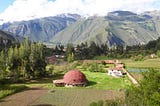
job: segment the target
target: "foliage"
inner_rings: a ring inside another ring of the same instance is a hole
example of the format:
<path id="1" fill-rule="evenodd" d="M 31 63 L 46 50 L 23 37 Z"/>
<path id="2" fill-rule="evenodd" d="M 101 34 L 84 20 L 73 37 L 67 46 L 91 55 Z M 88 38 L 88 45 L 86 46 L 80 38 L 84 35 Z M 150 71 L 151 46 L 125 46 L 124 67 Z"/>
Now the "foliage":
<path id="1" fill-rule="evenodd" d="M 160 57 L 160 50 L 157 51 L 157 56 Z"/>
<path id="2" fill-rule="evenodd" d="M 99 100 L 97 103 L 95 102 L 90 103 L 90 106 L 125 106 L 125 102 L 124 104 L 123 100 L 115 99 L 117 100 L 105 100 L 107 101 Z"/>
<path id="3" fill-rule="evenodd" d="M 69 63 L 74 61 L 74 51 L 75 53 L 74 48 L 72 44 L 68 44 L 67 46 L 66 55 L 68 64 Z"/>
<path id="4" fill-rule="evenodd" d="M 67 59 L 68 63 L 70 63 L 74 61 L 74 53 L 73 52 L 70 54 L 68 54 Z"/>
<path id="5" fill-rule="evenodd" d="M 9 77 L 13 78 L 14 83 L 15 82 L 21 77 L 23 77 L 24 80 L 28 78 L 36 77 L 40 77 L 45 75 L 45 68 L 46 66 L 44 54 L 43 45 L 40 41 L 39 43 L 30 42 L 28 38 L 24 42 L 19 45 L 17 45 L 13 47 L 8 48 L 8 52 L 5 52 L 5 55 L 3 50 L 2 52 L 1 50 L 0 56 L 1 60 L 0 61 L 0 67 L 0 71 L 3 71 L 2 75 L 0 73 L 0 77 L 1 76 L 3 76 L 3 78 Z M 5 75 L 4 77 L 3 74 Z M 4 64 L 5 62 L 5 66 Z"/>
<path id="6" fill-rule="evenodd" d="M 144 59 L 143 55 L 139 54 L 139 55 L 133 57 L 133 60 L 136 61 L 143 61 Z"/>
<path id="7" fill-rule="evenodd" d="M 98 64 L 97 62 L 93 62 L 93 63 L 88 64 L 87 68 L 85 69 L 91 72 L 100 72 L 105 73 L 107 71 L 104 69 L 105 65 Z"/>
<path id="8" fill-rule="evenodd" d="M 46 74 L 50 75 L 54 74 L 54 66 L 53 65 L 49 65 L 47 66 L 46 67 Z"/>
<path id="9" fill-rule="evenodd" d="M 140 85 L 137 87 L 134 86 L 129 89 L 126 93 L 126 103 L 131 106 L 131 104 L 135 104 L 132 106 L 151 106 L 151 105 L 155 106 L 159 106 L 160 104 L 160 88 L 159 90 L 160 84 L 160 71 L 158 70 L 154 70 L 153 69 L 149 70 L 150 71 L 144 73 L 143 76 L 143 80 L 141 80 Z"/>

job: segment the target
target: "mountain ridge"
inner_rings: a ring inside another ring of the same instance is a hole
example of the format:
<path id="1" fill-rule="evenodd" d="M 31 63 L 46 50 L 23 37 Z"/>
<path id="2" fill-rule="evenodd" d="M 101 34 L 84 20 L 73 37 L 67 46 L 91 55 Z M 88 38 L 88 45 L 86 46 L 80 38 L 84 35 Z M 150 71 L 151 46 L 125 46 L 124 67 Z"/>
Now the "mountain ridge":
<path id="1" fill-rule="evenodd" d="M 98 44 L 102 44 L 106 43 L 110 46 L 117 45 L 134 45 L 145 44 L 151 40 L 154 40 L 160 37 L 160 19 L 154 17 L 158 17 L 157 14 L 147 12 L 142 14 L 138 14 L 128 11 L 122 11 L 118 10 L 118 11 L 109 12 L 107 16 L 94 16 L 86 18 L 83 17 L 77 14 L 61 14 L 54 17 L 46 17 L 44 18 L 27 21 L 20 22 L 11 24 L 11 23 L 0 25 L 0 29 L 14 33 L 16 35 L 20 35 L 25 37 L 29 35 L 30 39 L 35 41 L 39 41 L 40 40 L 47 43 L 56 44 L 62 44 L 66 45 L 68 43 L 78 44 L 83 42 L 87 42 L 89 43 L 93 41 L 97 43 Z"/>

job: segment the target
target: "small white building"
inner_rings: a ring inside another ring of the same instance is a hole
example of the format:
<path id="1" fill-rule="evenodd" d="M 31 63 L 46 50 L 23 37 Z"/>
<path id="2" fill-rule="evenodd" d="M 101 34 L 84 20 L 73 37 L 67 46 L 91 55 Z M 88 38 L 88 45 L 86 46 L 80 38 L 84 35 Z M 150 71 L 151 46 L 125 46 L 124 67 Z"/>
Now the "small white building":
<path id="1" fill-rule="evenodd" d="M 113 68 L 110 68 L 108 71 L 108 75 L 110 75 L 116 77 L 123 77 L 123 75 L 121 71 L 122 71 L 122 68 L 118 68 L 117 67 Z"/>

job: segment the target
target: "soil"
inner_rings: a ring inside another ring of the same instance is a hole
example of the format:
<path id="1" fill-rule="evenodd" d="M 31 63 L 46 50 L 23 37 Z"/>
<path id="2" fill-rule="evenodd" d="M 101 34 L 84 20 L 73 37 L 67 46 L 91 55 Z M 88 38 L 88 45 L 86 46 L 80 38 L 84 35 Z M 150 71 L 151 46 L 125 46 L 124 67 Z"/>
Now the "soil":
<path id="1" fill-rule="evenodd" d="M 28 106 L 37 99 L 42 96 L 46 94 L 49 90 L 47 89 L 45 89 L 41 87 L 32 87 L 34 88 L 29 88 L 23 91 L 12 95 L 5 98 L 1 100 L 0 101 L 0 106 Z"/>

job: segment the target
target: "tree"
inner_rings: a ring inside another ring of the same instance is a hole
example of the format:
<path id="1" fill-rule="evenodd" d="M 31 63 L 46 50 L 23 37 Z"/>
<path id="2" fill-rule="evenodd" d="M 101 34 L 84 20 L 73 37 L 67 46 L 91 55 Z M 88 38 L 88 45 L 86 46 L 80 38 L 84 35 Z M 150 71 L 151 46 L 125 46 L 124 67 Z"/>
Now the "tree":
<path id="1" fill-rule="evenodd" d="M 70 54 L 68 54 L 67 59 L 68 63 L 70 63 L 74 61 L 74 53 L 73 52 Z"/>
<path id="2" fill-rule="evenodd" d="M 157 51 L 157 56 L 160 57 L 160 50 Z"/>
<path id="3" fill-rule="evenodd" d="M 5 67 L 4 63 L 5 59 L 4 52 L 2 50 L 0 53 L 0 79 L 3 79 L 5 74 Z"/>
<path id="4" fill-rule="evenodd" d="M 126 103 L 131 106 L 160 106 L 160 91 L 159 86 L 160 88 L 160 71 L 158 70 L 154 70 L 152 69 L 147 72 L 143 73 L 143 80 L 141 81 L 139 86 L 138 87 L 134 86 L 130 88 L 126 94 Z"/>
<path id="5" fill-rule="evenodd" d="M 69 44 L 67 45 L 66 56 L 67 57 L 67 60 L 68 62 L 73 62 L 75 60 L 73 58 L 74 57 L 74 52 L 76 52 L 74 51 L 74 48 L 72 44 Z M 73 55 L 72 55 L 73 54 Z M 73 57 L 72 57 L 73 56 Z"/>

